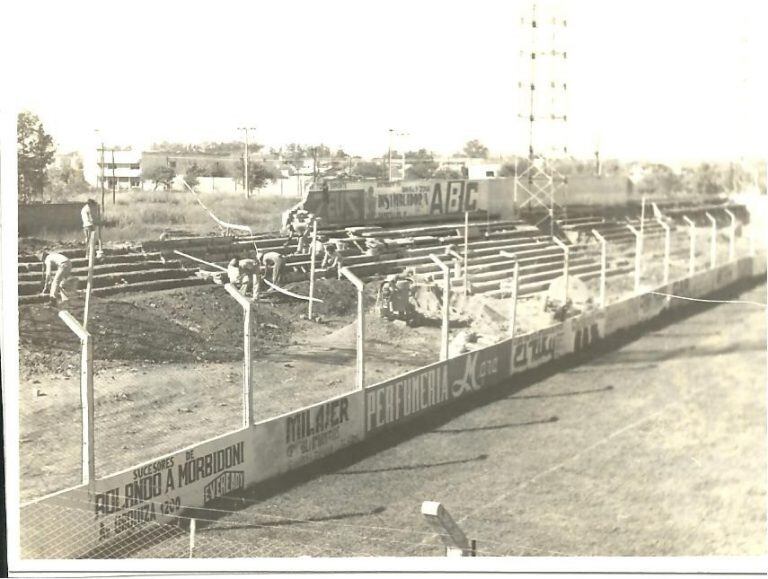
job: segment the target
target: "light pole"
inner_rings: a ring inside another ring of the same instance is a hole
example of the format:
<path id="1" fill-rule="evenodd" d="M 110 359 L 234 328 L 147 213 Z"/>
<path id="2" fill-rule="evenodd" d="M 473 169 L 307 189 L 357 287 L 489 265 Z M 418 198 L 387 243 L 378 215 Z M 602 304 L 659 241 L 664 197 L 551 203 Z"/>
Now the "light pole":
<path id="1" fill-rule="evenodd" d="M 244 180 L 245 196 L 247 200 L 250 196 L 249 177 L 249 155 L 248 148 L 249 144 L 248 133 L 249 130 L 255 130 L 255 127 L 238 127 L 238 130 L 244 131 L 245 152 L 244 157 Z"/>

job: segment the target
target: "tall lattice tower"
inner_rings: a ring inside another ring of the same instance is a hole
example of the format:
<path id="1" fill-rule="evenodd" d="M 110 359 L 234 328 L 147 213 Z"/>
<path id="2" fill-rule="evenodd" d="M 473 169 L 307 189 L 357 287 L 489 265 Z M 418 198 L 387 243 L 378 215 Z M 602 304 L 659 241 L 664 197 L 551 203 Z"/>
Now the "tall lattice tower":
<path id="1" fill-rule="evenodd" d="M 563 0 L 532 0 L 527 12 L 520 20 L 520 60 L 518 90 L 518 132 L 521 141 L 528 143 L 527 161 L 518 163 L 515 180 L 515 196 L 520 208 L 533 214 L 545 209 L 545 215 L 536 225 L 542 225 L 549 220 L 550 234 L 554 234 L 554 220 L 565 213 L 564 205 L 556 201 L 564 199 L 567 193 L 567 179 L 558 169 L 558 160 L 568 155 L 567 136 L 568 108 L 567 57 L 567 21 Z"/>

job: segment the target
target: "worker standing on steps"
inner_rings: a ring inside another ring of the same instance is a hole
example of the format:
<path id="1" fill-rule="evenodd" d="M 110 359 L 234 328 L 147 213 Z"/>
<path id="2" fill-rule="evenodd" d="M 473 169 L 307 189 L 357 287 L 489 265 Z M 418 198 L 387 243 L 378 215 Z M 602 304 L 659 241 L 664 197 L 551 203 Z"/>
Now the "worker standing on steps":
<path id="1" fill-rule="evenodd" d="M 282 280 L 282 271 L 284 263 L 284 258 L 278 251 L 269 251 L 262 254 L 260 258 L 262 266 L 266 269 L 271 269 L 271 277 L 270 281 L 275 285 L 279 286 Z"/>
<path id="2" fill-rule="evenodd" d="M 85 240 L 86 252 L 88 251 L 88 247 L 91 235 L 93 235 L 95 231 L 96 221 L 96 214 L 98 211 L 98 206 L 95 200 L 91 198 L 87 200 L 86 204 L 81 208 L 81 217 Z"/>
<path id="3" fill-rule="evenodd" d="M 57 305 L 61 302 L 66 302 L 68 299 L 62 288 L 69 290 L 74 288 L 78 280 L 71 278 L 72 264 L 71 259 L 60 253 L 43 251 L 39 257 L 44 264 L 44 285 L 40 295 L 45 295 L 50 285 L 50 302 Z M 54 267 L 56 271 L 54 275 L 53 271 Z"/>

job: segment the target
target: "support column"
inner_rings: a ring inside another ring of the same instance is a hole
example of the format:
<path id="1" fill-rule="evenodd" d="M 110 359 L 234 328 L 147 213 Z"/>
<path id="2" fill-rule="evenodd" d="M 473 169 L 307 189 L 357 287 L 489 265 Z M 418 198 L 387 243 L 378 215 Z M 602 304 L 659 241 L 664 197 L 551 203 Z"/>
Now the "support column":
<path id="1" fill-rule="evenodd" d="M 358 319 L 357 330 L 357 339 L 356 350 L 357 356 L 356 387 L 361 390 L 364 389 L 365 378 L 364 357 L 365 331 L 364 289 L 364 284 L 359 278 L 346 267 L 342 267 L 339 272 L 350 281 L 354 285 L 357 290 L 358 296 L 357 319 Z"/>
<path id="2" fill-rule="evenodd" d="M 430 254 L 430 258 L 441 270 L 443 274 L 443 293 L 442 316 L 441 341 L 441 360 L 447 360 L 449 357 L 449 335 L 450 313 L 450 297 L 451 293 L 450 274 L 450 269 L 436 254 Z"/>
<path id="3" fill-rule="evenodd" d="M 715 218 L 707 211 L 706 215 L 711 224 L 710 243 L 710 269 L 715 268 L 717 263 L 717 223 Z"/>
<path id="4" fill-rule="evenodd" d="M 689 275 L 692 276 L 695 272 L 696 250 L 696 244 L 697 230 L 695 222 L 691 220 L 691 219 L 684 215 L 683 220 L 688 224 L 689 228 L 690 245 L 689 262 Z"/>
<path id="5" fill-rule="evenodd" d="M 223 287 L 238 303 L 243 308 L 244 318 L 243 343 L 244 354 L 243 377 L 242 400 L 243 415 L 242 426 L 245 428 L 251 425 L 254 420 L 253 395 L 252 372 L 252 329 L 253 325 L 252 314 L 252 302 L 244 296 L 231 284 L 227 283 Z"/>
<path id="6" fill-rule="evenodd" d="M 642 241 L 642 233 L 635 229 L 631 224 L 627 224 L 628 229 L 634 234 L 636 240 L 635 247 L 635 260 L 634 283 L 634 291 L 636 294 L 640 292 L 641 266 L 643 246 Z"/>
<path id="7" fill-rule="evenodd" d="M 600 276 L 599 299 L 600 309 L 605 308 L 606 302 L 606 285 L 607 263 L 607 241 L 597 230 L 593 229 L 591 231 L 593 235 L 601 244 L 601 271 Z"/>

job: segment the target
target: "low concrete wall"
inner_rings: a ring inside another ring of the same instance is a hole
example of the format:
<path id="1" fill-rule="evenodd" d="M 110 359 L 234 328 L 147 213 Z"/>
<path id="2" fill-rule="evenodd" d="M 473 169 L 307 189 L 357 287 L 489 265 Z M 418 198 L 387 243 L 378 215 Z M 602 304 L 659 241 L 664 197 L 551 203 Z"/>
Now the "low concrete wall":
<path id="1" fill-rule="evenodd" d="M 220 496 L 242 489 L 322 459 L 342 449 L 419 418 L 474 392 L 503 384 L 514 375 L 588 349 L 611 334 L 646 321 L 687 303 L 658 294 L 674 294 L 698 299 L 746 278 L 766 275 L 766 255 L 760 252 L 658 287 L 654 291 L 641 294 L 551 326 L 412 371 L 389 380 L 205 441 L 96 481 L 91 489 L 81 485 L 28 503 L 21 507 L 21 554 L 24 559 L 79 558 L 115 539 L 122 541 L 153 524 L 173 523 L 185 509 L 203 507 Z"/>
<path id="2" fill-rule="evenodd" d="M 18 236 L 32 236 L 51 231 L 61 232 L 68 231 L 76 231 L 82 229 L 82 224 L 80 212 L 83 206 L 83 202 L 71 203 L 27 204 L 18 204 Z"/>

